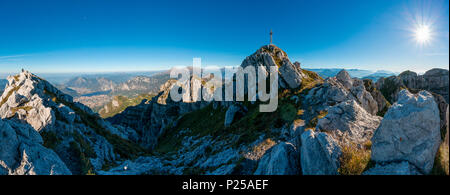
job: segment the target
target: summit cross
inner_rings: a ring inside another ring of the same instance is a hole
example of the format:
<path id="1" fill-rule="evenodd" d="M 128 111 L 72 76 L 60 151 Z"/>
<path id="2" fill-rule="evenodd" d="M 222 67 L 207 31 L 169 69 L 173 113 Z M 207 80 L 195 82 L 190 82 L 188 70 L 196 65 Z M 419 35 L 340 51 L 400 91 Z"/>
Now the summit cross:
<path id="1" fill-rule="evenodd" d="M 273 41 L 272 37 L 273 33 L 271 29 L 270 34 L 270 45 L 272 45 L 272 39 Z"/>

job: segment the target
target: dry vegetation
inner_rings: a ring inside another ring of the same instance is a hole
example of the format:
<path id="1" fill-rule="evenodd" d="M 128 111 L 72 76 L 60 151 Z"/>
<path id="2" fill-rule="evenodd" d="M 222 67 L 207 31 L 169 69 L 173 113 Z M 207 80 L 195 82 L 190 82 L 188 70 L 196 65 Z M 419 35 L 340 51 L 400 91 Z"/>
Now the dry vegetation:
<path id="1" fill-rule="evenodd" d="M 338 170 L 339 174 L 344 175 L 361 175 L 369 166 L 370 168 L 371 146 L 371 142 L 369 141 L 364 144 L 362 148 L 359 148 L 355 145 L 354 144 L 341 147 L 342 151 L 342 153 L 340 157 L 340 167 Z"/>

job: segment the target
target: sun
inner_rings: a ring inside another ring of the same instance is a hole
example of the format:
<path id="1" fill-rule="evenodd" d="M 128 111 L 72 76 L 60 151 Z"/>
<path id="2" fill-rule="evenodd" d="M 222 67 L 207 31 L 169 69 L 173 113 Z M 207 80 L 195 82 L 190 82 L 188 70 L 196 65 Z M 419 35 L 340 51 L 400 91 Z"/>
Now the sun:
<path id="1" fill-rule="evenodd" d="M 417 27 L 415 31 L 415 38 L 417 42 L 421 44 L 425 44 L 429 42 L 431 39 L 432 33 L 430 27 L 426 25 L 421 25 Z"/>

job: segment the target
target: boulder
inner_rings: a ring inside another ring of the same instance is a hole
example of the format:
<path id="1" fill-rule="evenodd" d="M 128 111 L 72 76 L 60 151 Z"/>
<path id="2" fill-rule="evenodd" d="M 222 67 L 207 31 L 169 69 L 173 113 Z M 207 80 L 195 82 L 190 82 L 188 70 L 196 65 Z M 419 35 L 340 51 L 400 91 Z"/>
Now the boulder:
<path id="1" fill-rule="evenodd" d="M 337 81 L 339 81 L 345 88 L 350 89 L 353 85 L 353 81 L 351 77 L 350 76 L 347 71 L 343 70 L 341 70 L 336 76 Z"/>
<path id="2" fill-rule="evenodd" d="M 290 88 L 294 89 L 299 87 L 301 84 L 302 80 L 302 76 L 300 67 L 293 64 L 287 59 L 286 59 L 282 61 L 282 65 L 279 69 L 280 74 L 284 81 L 288 84 L 289 88 Z"/>
<path id="3" fill-rule="evenodd" d="M 372 139 L 372 152 L 371 156 L 372 160 L 378 163 L 384 163 L 398 161 L 406 161 L 417 168 L 421 172 L 425 174 L 429 173 L 432 169 L 436 153 L 440 143 L 440 124 L 439 111 L 436 103 L 432 95 L 426 91 L 421 91 L 417 94 L 412 94 L 407 90 L 401 90 L 398 95 L 398 101 L 389 109 L 375 133 Z"/>
<path id="4" fill-rule="evenodd" d="M 329 136 L 325 133 L 319 132 L 314 132 L 313 130 L 309 130 L 304 132 L 301 136 L 301 167 L 303 175 L 337 175 L 339 166 L 339 157 L 341 153 L 341 150 L 337 143 Z"/>
<path id="5" fill-rule="evenodd" d="M 285 142 L 283 142 L 274 146 L 266 152 L 260 160 L 257 168 L 254 174 L 257 175 L 295 175 L 299 174 L 300 169 L 299 156 L 299 152 L 293 144 Z"/>

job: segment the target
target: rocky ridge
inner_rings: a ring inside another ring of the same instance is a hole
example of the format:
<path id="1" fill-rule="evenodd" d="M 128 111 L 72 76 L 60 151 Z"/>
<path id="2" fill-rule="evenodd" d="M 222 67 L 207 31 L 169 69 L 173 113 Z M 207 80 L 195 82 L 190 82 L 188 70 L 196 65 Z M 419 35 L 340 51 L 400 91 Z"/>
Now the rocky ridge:
<path id="1" fill-rule="evenodd" d="M 129 138 L 134 132 L 122 132 L 101 119 L 87 107 L 79 103 L 74 103 L 72 97 L 63 93 L 46 81 L 26 71 L 22 71 L 19 75 L 8 77 L 8 85 L 0 99 L 0 115 L 3 125 L 2 131 L 7 131 L 4 135 L 9 135 L 14 142 L 10 144 L 2 144 L 2 150 L 4 146 L 20 148 L 15 150 L 2 151 L 0 161 L 4 170 L 12 173 L 35 174 L 92 174 L 116 160 L 132 158 L 145 153 L 140 147 L 132 143 Z"/>
<path id="2" fill-rule="evenodd" d="M 203 95 L 210 96 L 216 92 L 224 92 L 222 87 L 212 89 L 204 85 L 206 80 L 194 77 L 182 84 L 171 79 L 160 87 L 160 92 L 150 100 L 128 108 L 116 116 L 103 120 L 88 108 L 72 101 L 71 97 L 62 93 L 44 80 L 24 71 L 17 76 L 8 78 L 8 86 L 0 100 L 1 129 L 6 137 L 0 140 L 8 146 L 0 148 L 0 174 L 159 174 L 264 175 L 329 174 L 429 174 L 435 166 L 436 151 L 442 141 L 442 117 L 440 99 L 425 91 L 418 91 L 413 94 L 405 90 L 393 95 L 399 99 L 391 106 L 383 94 L 384 90 L 368 80 L 353 78 L 344 70 L 325 80 L 313 72 L 302 69 L 299 63 L 291 63 L 285 52 L 272 44 L 262 47 L 243 61 L 241 67 L 262 67 L 266 70 L 275 66 L 279 75 L 278 108 L 275 112 L 264 113 L 259 111 L 260 101 L 227 102 L 207 101 L 194 101 Z M 174 102 L 168 94 L 177 85 L 184 85 L 195 86 L 189 93 L 189 101 Z M 406 126 L 398 122 L 413 117 L 418 119 Z M 197 93 L 203 86 L 209 90 L 206 94 Z M 39 153 L 51 159 L 43 162 Z"/>

